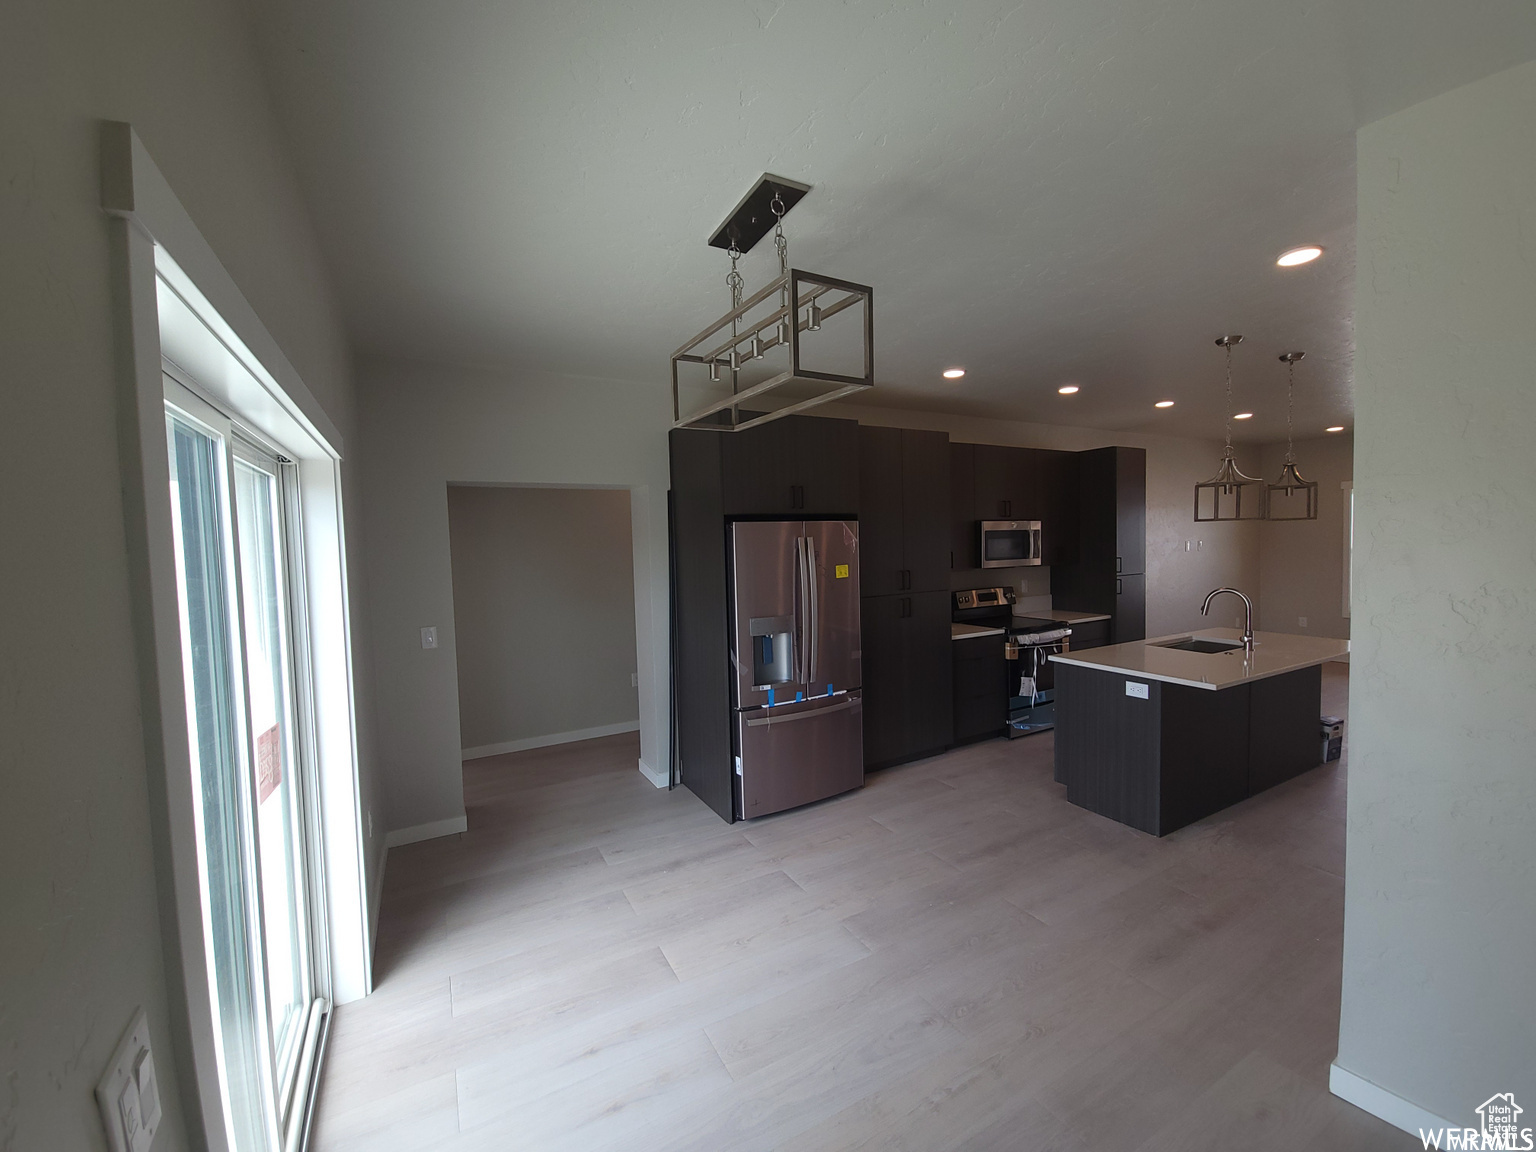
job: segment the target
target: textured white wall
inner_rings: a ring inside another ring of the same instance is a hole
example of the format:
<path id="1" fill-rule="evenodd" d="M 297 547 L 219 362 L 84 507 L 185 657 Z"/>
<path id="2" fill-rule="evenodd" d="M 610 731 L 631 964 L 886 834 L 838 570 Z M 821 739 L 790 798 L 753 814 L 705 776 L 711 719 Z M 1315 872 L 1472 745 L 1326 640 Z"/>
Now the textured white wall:
<path id="1" fill-rule="evenodd" d="M 1194 523 L 1194 485 L 1216 472 L 1222 449 L 1221 442 L 959 416 L 930 412 L 839 404 L 826 407 L 826 413 L 855 417 L 865 424 L 948 431 L 952 441 L 1012 445 L 1077 451 L 1113 445 L 1144 448 L 1147 452 L 1147 635 L 1154 637 L 1233 621 L 1222 614 L 1231 608 L 1224 604 L 1211 619 L 1200 617 L 1199 606 L 1206 592 L 1226 584 L 1239 588 L 1257 600 L 1260 588 L 1258 523 Z M 1239 446 L 1238 461 L 1250 473 L 1259 467 L 1259 447 Z M 1042 583 L 1039 577 L 1026 573 L 1027 595 L 1037 594 Z"/>
<path id="2" fill-rule="evenodd" d="M 113 278 L 107 217 L 100 211 L 99 119 L 130 121 L 219 258 L 351 447 L 356 444 L 349 358 L 304 206 L 274 125 L 240 5 L 222 0 L 180 0 L 116 5 L 70 0 L 6 4 L 0 43 L 0 375 L 1 594 L 5 641 L 0 646 L 0 1076 L 0 1149 L 105 1149 L 92 1088 L 137 1005 L 146 1007 L 167 1114 L 154 1148 L 162 1152 L 189 1147 L 170 1018 L 143 738 L 118 454 Z M 372 800 L 366 704 L 361 712 L 365 798 Z M 353 587 L 352 612 L 360 631 L 365 621 L 362 588 Z"/>
<path id="3" fill-rule="evenodd" d="M 1440 1117 L 1477 1127 L 1472 1109 L 1495 1092 L 1512 1092 L 1532 1116 L 1536 1103 L 1536 548 L 1536 64 L 1526 64 L 1411 108 L 1359 131 L 1354 610 L 1343 997 L 1338 1065 Z"/>
<path id="4" fill-rule="evenodd" d="M 469 749 L 638 721 L 638 698 L 630 676 L 637 669 L 630 496 L 625 490 L 461 486 L 449 487 L 448 498 L 461 745 Z"/>
<path id="5" fill-rule="evenodd" d="M 669 407 L 665 390 L 657 385 L 566 377 L 550 373 L 494 373 L 401 361 L 362 359 L 359 368 L 365 460 L 365 532 L 374 620 L 373 641 L 381 769 L 387 782 L 391 831 L 464 816 L 448 500 L 449 483 L 624 487 L 630 493 L 642 762 L 664 782 L 668 768 L 667 516 Z M 426 625 L 439 628 L 439 648 L 422 650 L 418 630 Z"/>
<path id="6" fill-rule="evenodd" d="M 1341 482 L 1352 479 L 1353 441 L 1349 432 L 1296 441 L 1297 463 L 1303 477 L 1319 483 L 1318 519 L 1311 521 L 1261 523 L 1259 527 L 1259 558 L 1260 626 L 1265 630 L 1349 639 L 1351 621 L 1342 614 L 1345 575 L 1344 522 L 1347 507 Z M 1266 445 L 1261 454 L 1263 478 L 1276 480 L 1285 461 L 1286 443 Z M 1308 619 L 1305 627 L 1299 623 L 1301 617 Z"/>

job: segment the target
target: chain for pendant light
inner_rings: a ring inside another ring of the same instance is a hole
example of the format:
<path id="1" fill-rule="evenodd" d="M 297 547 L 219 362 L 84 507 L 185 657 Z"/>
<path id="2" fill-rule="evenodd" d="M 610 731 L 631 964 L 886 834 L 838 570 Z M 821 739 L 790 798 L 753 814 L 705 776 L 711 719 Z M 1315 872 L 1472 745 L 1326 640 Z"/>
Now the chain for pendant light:
<path id="1" fill-rule="evenodd" d="M 780 275 L 784 280 L 784 285 L 781 291 L 781 305 L 783 316 L 777 326 L 777 337 L 780 345 L 788 345 L 791 337 L 790 326 L 796 319 L 795 311 L 791 306 L 788 273 L 787 240 L 782 227 L 783 218 L 787 209 L 777 189 L 769 206 L 775 218 L 774 242 L 780 266 Z"/>
<path id="2" fill-rule="evenodd" d="M 1233 415 L 1232 392 L 1232 355 L 1234 346 L 1243 340 L 1243 336 L 1234 334 L 1221 337 L 1216 342 L 1224 347 L 1226 356 L 1225 369 L 1226 409 L 1226 421 L 1225 425 L 1226 437 L 1226 456 L 1230 458 L 1234 454 L 1232 440 Z"/>
<path id="3" fill-rule="evenodd" d="M 1287 353 L 1282 358 L 1286 361 L 1288 369 L 1287 416 L 1288 447 L 1286 463 L 1295 463 L 1293 421 L 1294 367 L 1296 360 L 1300 359 L 1302 354 L 1296 353 Z"/>
<path id="4" fill-rule="evenodd" d="M 787 209 L 777 190 L 770 204 L 770 209 L 775 218 L 774 244 L 778 255 L 781 276 L 788 272 L 787 248 L 787 238 L 783 230 L 782 222 Z"/>
<path id="5" fill-rule="evenodd" d="M 731 269 L 726 279 L 727 284 L 731 294 L 733 308 L 740 308 L 742 300 L 743 280 L 737 266 L 742 254 L 733 239 L 727 251 L 731 264 Z"/>
<path id="6" fill-rule="evenodd" d="M 1232 344 L 1228 343 L 1225 348 L 1225 379 L 1226 401 L 1225 445 L 1228 453 L 1232 452 L 1232 360 Z"/>

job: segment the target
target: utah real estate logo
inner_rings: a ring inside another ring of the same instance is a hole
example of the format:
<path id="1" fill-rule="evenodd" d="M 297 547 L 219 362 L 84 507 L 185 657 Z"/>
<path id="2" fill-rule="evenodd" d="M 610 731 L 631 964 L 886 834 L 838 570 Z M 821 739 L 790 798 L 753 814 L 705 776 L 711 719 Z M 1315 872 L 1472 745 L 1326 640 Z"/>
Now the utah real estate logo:
<path id="1" fill-rule="evenodd" d="M 1480 1119 L 1481 1128 L 1418 1130 L 1425 1149 L 1438 1149 L 1442 1152 L 1461 1150 L 1465 1152 L 1530 1152 L 1536 1148 L 1532 1129 L 1520 1127 L 1519 1118 L 1523 1110 L 1515 1101 L 1512 1093 L 1495 1094 L 1475 1109 Z"/>

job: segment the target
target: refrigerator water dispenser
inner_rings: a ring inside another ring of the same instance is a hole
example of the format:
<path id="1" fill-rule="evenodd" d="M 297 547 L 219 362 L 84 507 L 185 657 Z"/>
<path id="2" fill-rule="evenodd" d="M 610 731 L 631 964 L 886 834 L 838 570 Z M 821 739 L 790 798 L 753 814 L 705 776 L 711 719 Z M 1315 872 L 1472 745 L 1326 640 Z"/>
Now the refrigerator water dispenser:
<path id="1" fill-rule="evenodd" d="M 750 618 L 749 625 L 753 666 L 753 685 L 762 689 L 774 684 L 792 682 L 795 676 L 794 641 L 794 618 L 789 616 Z"/>

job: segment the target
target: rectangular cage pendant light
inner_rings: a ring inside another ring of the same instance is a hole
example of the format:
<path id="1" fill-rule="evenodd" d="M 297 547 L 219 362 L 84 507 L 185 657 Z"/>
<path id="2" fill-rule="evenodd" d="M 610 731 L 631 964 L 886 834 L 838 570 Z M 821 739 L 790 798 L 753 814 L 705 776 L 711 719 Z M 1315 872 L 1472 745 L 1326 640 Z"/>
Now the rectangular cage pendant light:
<path id="1" fill-rule="evenodd" d="M 1229 448 L 1229 454 L 1224 456 L 1217 474 L 1195 486 L 1195 522 L 1250 520 L 1263 519 L 1265 510 L 1264 500 L 1265 486 L 1262 480 L 1247 476 L 1238 468 Z"/>
<path id="2" fill-rule="evenodd" d="M 1196 522 L 1251 520 L 1263 519 L 1265 512 L 1265 486 L 1262 480 L 1244 474 L 1237 465 L 1232 440 L 1232 350 L 1245 339 L 1240 335 L 1232 334 L 1217 338 L 1215 344 L 1224 349 L 1226 361 L 1226 399 L 1227 413 L 1225 450 L 1217 472 L 1210 479 L 1196 484 L 1194 518 Z"/>
<path id="3" fill-rule="evenodd" d="M 1318 483 L 1306 480 L 1300 473 L 1295 460 L 1293 413 L 1294 381 L 1294 367 L 1306 356 L 1303 351 L 1281 353 L 1278 358 L 1287 365 L 1288 378 L 1287 395 L 1287 417 L 1288 447 L 1286 459 L 1277 481 L 1266 486 L 1265 518 L 1274 521 L 1316 520 L 1318 515 Z"/>
<path id="4" fill-rule="evenodd" d="M 716 246 L 727 246 L 732 258 L 732 308 L 671 355 L 673 427 L 739 431 L 851 395 L 874 386 L 872 291 L 871 287 L 789 267 L 781 218 L 809 187 L 766 174 L 710 242 Z M 772 220 L 781 274 L 743 300 L 735 260 L 768 232 L 765 217 Z"/>

